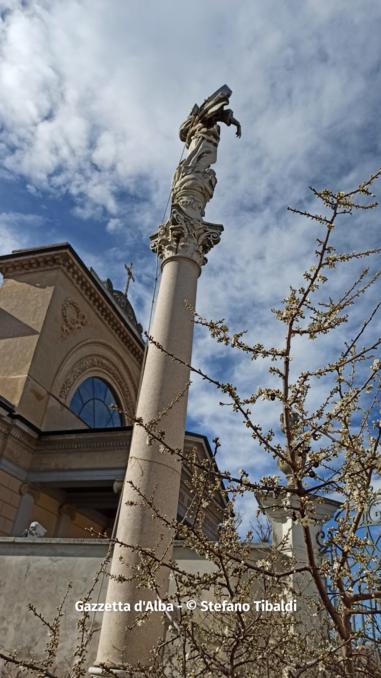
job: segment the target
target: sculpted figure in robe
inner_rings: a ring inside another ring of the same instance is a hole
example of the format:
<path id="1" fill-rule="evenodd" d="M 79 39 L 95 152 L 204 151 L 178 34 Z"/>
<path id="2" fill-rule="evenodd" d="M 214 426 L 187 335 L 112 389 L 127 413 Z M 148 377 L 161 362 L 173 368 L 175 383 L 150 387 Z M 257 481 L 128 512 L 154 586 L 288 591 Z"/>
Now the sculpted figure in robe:
<path id="1" fill-rule="evenodd" d="M 187 118 L 180 128 L 179 135 L 188 150 L 187 157 L 179 163 L 173 178 L 171 193 L 171 209 L 168 221 L 160 226 L 158 231 L 150 237 L 151 247 L 162 260 L 172 256 L 187 256 L 202 266 L 207 260 L 205 255 L 220 239 L 224 227 L 220 224 L 214 224 L 203 221 L 207 202 L 212 198 L 217 181 L 216 175 L 211 166 L 217 159 L 217 149 L 220 138 L 220 122 L 237 127 L 236 136 L 241 137 L 241 125 L 234 117 L 233 111 L 225 108 L 232 93 L 228 86 L 224 85 L 204 101 L 201 106 L 195 105 Z"/>
<path id="2" fill-rule="evenodd" d="M 220 127 L 218 123 L 222 122 L 229 126 L 234 125 L 237 129 L 236 136 L 241 137 L 241 125 L 234 117 L 232 110 L 223 108 L 228 104 L 232 92 L 228 86 L 224 85 L 204 101 L 200 107 L 196 104 L 187 118 L 180 128 L 179 134 L 180 138 L 186 145 L 188 152 L 186 159 L 180 162 L 173 179 L 172 188 L 171 223 L 181 223 L 185 221 L 201 222 L 205 212 L 206 203 L 212 198 L 217 180 L 215 172 L 209 167 L 217 161 L 217 149 L 220 138 Z"/>

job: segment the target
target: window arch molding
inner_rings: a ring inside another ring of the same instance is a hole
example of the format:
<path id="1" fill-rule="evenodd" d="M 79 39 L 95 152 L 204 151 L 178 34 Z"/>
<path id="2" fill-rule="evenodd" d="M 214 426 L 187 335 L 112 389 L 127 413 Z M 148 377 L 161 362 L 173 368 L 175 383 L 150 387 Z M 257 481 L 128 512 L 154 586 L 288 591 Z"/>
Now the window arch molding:
<path id="1" fill-rule="evenodd" d="M 122 411 L 122 405 L 114 389 L 108 381 L 101 377 L 92 375 L 87 377 L 82 381 L 74 392 L 69 404 L 70 410 L 87 424 L 91 428 L 114 428 L 123 426 L 125 417 Z"/>
<path id="2" fill-rule="evenodd" d="M 80 385 L 89 377 L 98 377 L 107 383 L 111 387 L 125 412 L 134 414 L 134 404 L 129 387 L 121 373 L 113 363 L 103 356 L 97 355 L 90 355 L 77 360 L 66 375 L 59 391 L 59 397 L 66 405 L 69 409 L 72 398 Z M 131 423 L 126 415 L 123 417 L 127 426 Z"/>

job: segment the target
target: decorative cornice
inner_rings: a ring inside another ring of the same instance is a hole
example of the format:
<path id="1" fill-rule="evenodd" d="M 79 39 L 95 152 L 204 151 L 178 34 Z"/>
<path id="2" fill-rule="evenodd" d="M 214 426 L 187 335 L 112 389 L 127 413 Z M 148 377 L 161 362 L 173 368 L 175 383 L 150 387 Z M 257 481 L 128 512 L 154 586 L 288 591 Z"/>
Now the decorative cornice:
<path id="1" fill-rule="evenodd" d="M 8 417 L 8 415 L 4 415 L 8 418 L 7 419 L 3 418 L 0 414 L 0 433 L 3 437 L 7 437 L 11 429 L 12 425 Z"/>
<path id="2" fill-rule="evenodd" d="M 7 431 L 4 427 L 2 430 L 3 435 L 14 440 L 27 451 L 32 453 L 35 448 L 37 435 L 33 436 L 23 429 L 18 426 L 18 421 L 14 419 L 10 423 Z"/>
<path id="3" fill-rule="evenodd" d="M 111 449 L 126 449 L 126 445 L 130 443 L 131 435 L 120 439 L 106 439 L 102 440 L 94 439 L 93 435 L 92 437 L 85 440 L 71 439 L 51 440 L 41 439 L 36 450 L 36 454 L 42 452 L 45 454 L 51 453 L 53 454 L 59 451 L 64 451 L 66 452 L 82 450 L 83 451 L 94 452 L 94 450 Z M 100 436 L 97 433 L 97 438 Z"/>
<path id="4" fill-rule="evenodd" d="M 17 252 L 0 258 L 0 270 L 6 279 L 13 276 L 12 275 L 40 270 L 52 270 L 63 267 L 71 280 L 82 293 L 94 310 L 126 346 L 140 364 L 143 358 L 144 346 L 141 339 L 135 334 L 135 330 L 126 324 L 126 320 L 118 309 L 112 303 L 106 293 L 98 283 L 92 278 L 90 273 L 78 256 L 68 243 L 43 250 Z"/>
<path id="5" fill-rule="evenodd" d="M 111 486 L 116 479 L 123 480 L 125 476 L 126 465 L 108 468 L 100 467 L 83 468 L 79 467 L 67 469 L 58 468 L 53 470 L 49 469 L 38 470 L 40 469 L 33 470 L 28 473 L 28 481 L 38 483 L 43 487 L 47 488 L 49 483 L 57 484 L 70 482 L 82 483 L 84 487 L 94 482 L 100 481 L 107 481 Z"/>

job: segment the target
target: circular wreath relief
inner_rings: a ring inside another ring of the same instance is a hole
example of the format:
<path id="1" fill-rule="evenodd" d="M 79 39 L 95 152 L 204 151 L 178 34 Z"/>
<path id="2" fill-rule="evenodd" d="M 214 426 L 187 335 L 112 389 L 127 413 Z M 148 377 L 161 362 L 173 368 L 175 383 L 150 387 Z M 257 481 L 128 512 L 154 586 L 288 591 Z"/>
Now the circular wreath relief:
<path id="1" fill-rule="evenodd" d="M 66 337 L 73 332 L 77 331 L 87 324 L 87 319 L 85 314 L 81 310 L 78 303 L 70 298 L 66 298 L 63 303 L 61 311 L 62 319 L 61 332 L 61 336 Z"/>

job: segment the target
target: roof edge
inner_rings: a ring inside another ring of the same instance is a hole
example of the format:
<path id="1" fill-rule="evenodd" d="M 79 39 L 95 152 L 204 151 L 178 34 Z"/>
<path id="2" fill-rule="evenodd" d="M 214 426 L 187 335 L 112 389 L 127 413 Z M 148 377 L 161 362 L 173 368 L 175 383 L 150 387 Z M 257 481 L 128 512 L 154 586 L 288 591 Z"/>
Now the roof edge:
<path id="1" fill-rule="evenodd" d="M 132 324 L 119 308 L 117 304 L 106 291 L 100 281 L 95 277 L 69 242 L 62 242 L 49 245 L 26 249 L 14 250 L 8 254 L 0 256 L 0 272 L 4 272 L 5 276 L 7 272 L 7 266 L 13 262 L 17 263 L 23 260 L 27 261 L 39 256 L 48 256 L 52 254 L 68 253 L 72 258 L 81 271 L 101 295 L 103 299 L 118 317 L 138 345 L 140 350 L 144 352 L 145 344 L 142 338 Z"/>

